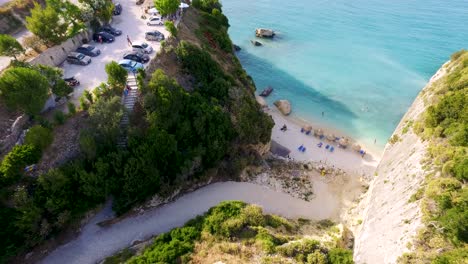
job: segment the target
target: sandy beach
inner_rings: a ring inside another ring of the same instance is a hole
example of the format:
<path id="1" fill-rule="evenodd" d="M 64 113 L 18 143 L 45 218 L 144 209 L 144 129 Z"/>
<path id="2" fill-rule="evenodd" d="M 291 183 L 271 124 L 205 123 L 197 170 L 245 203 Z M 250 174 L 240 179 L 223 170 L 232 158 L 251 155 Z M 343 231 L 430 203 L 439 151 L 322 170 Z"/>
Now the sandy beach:
<path id="1" fill-rule="evenodd" d="M 290 158 L 296 161 L 309 162 L 317 162 L 322 163 L 327 167 L 339 168 L 352 175 L 372 176 L 379 162 L 380 157 L 368 151 L 365 147 L 361 145 L 364 150 L 366 150 L 366 154 L 363 158 L 358 152 L 352 150 L 351 145 L 345 149 L 339 147 L 337 142 L 329 142 L 326 138 L 320 139 L 317 137 L 313 136 L 313 131 L 309 136 L 301 132 L 301 128 L 305 125 L 299 120 L 284 116 L 274 107 L 270 107 L 264 111 L 274 118 L 275 125 L 272 132 L 272 140 L 285 147 L 291 151 Z M 305 153 L 297 149 L 302 145 L 306 148 Z M 327 145 L 334 146 L 333 152 L 326 148 Z M 281 128 L 284 124 L 287 126 L 287 130 L 282 132 Z M 335 132 L 329 130 L 323 129 L 325 134 Z M 318 129 L 317 124 L 311 124 L 314 129 Z M 317 146 L 321 141 L 323 144 L 321 148 Z"/>

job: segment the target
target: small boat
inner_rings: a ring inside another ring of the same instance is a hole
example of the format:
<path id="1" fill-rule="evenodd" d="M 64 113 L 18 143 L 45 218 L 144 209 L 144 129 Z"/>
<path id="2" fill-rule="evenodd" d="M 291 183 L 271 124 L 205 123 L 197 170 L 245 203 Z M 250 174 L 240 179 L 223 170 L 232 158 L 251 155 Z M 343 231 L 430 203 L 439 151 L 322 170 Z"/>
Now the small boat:
<path id="1" fill-rule="evenodd" d="M 269 96 L 273 90 L 274 89 L 270 86 L 267 87 L 267 88 L 263 90 L 260 94 L 260 96 L 265 97 Z"/>

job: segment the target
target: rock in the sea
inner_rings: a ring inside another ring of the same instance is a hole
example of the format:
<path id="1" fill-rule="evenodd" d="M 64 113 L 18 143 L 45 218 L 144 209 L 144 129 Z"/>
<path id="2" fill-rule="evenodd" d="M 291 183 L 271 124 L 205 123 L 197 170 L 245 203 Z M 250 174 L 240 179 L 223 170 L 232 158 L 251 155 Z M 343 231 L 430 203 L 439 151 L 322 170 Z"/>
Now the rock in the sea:
<path id="1" fill-rule="evenodd" d="M 291 112 L 291 105 L 289 101 L 285 100 L 278 100 L 274 102 L 274 104 L 279 110 L 283 115 L 289 115 Z"/>
<path id="2" fill-rule="evenodd" d="M 233 44 L 233 49 L 236 51 L 240 51 L 241 49 L 241 47 L 235 44 Z"/>
<path id="3" fill-rule="evenodd" d="M 273 38 L 275 34 L 273 30 L 269 29 L 259 28 L 257 28 L 255 32 L 255 33 L 257 37 L 266 38 Z"/>
<path id="4" fill-rule="evenodd" d="M 255 40 L 251 40 L 251 43 L 255 46 L 262 46 L 262 43 L 260 42 Z"/>

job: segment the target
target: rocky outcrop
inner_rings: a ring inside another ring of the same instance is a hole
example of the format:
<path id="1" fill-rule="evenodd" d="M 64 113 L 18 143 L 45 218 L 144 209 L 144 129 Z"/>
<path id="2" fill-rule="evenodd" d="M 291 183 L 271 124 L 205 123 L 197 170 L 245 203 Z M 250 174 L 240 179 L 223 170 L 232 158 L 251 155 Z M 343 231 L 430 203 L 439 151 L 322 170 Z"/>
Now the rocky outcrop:
<path id="1" fill-rule="evenodd" d="M 274 104 L 283 115 L 289 115 L 291 112 L 291 105 L 289 101 L 285 100 L 278 100 L 274 102 Z"/>
<path id="2" fill-rule="evenodd" d="M 402 254 L 411 250 L 410 246 L 418 230 L 422 225 L 420 208 L 418 202 L 409 202 L 410 198 L 421 186 L 425 177 L 425 173 L 420 162 L 426 155 L 427 144 L 420 139 L 408 126 L 413 120 L 417 120 L 425 110 L 424 97 L 429 95 L 424 92 L 432 83 L 445 74 L 445 67 L 442 67 L 418 96 L 393 133 L 399 140 L 393 144 L 387 143 L 380 163 L 375 173 L 376 177 L 369 190 L 367 197 L 362 202 L 360 206 L 364 208 L 362 225 L 356 235 L 354 254 L 355 263 L 365 263 L 394 264 Z"/>
<path id="3" fill-rule="evenodd" d="M 265 38 L 273 38 L 275 34 L 273 30 L 269 29 L 259 28 L 255 30 L 256 37 Z"/>
<path id="4" fill-rule="evenodd" d="M 251 40 L 251 43 L 255 46 L 261 46 L 264 45 L 260 42 L 255 40 Z"/>
<path id="5" fill-rule="evenodd" d="M 2 139 L 0 139 L 0 154 L 6 154 L 14 145 L 17 141 L 23 130 L 24 125 L 27 123 L 28 119 L 29 118 L 25 115 L 21 115 L 15 120 L 10 129 L 10 133 Z"/>

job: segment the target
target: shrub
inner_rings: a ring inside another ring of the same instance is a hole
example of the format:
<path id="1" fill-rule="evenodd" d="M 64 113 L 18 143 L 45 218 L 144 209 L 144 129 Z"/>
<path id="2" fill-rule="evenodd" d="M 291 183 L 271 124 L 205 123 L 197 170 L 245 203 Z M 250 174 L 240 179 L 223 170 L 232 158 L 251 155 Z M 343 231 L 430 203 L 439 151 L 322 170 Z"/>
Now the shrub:
<path id="1" fill-rule="evenodd" d="M 54 112 L 54 120 L 57 125 L 61 125 L 65 123 L 66 117 L 64 113 L 62 111 L 58 110 Z"/>
<path id="2" fill-rule="evenodd" d="M 10 183 L 21 176 L 23 170 L 25 166 L 36 163 L 40 158 L 40 151 L 32 145 L 17 145 L 7 154 L 3 160 L 0 165 L 0 172 L 2 176 L 2 183 Z"/>
<path id="3" fill-rule="evenodd" d="M 317 250 L 312 253 L 308 255 L 307 256 L 307 264 L 326 264 L 328 263 L 327 258 L 328 257 L 319 250 Z"/>
<path id="4" fill-rule="evenodd" d="M 39 125 L 36 125 L 29 129 L 25 137 L 25 143 L 31 145 L 35 147 L 39 150 L 43 150 L 51 144 L 53 140 L 53 135 L 51 130 L 47 128 L 45 128 Z"/>
<path id="5" fill-rule="evenodd" d="M 165 27 L 170 34 L 175 38 L 177 37 L 177 29 L 172 21 L 165 21 L 164 23 Z"/>
<path id="6" fill-rule="evenodd" d="M 112 87 L 117 88 L 122 88 L 116 90 L 119 94 L 121 93 L 127 81 L 128 72 L 121 66 L 116 62 L 112 61 L 105 66 L 105 69 L 108 76 L 108 82 Z"/>
<path id="7" fill-rule="evenodd" d="M 432 264 L 453 264 L 464 263 L 468 258 L 468 250 L 465 248 L 458 248 L 460 249 L 456 249 L 445 252 L 435 258 L 431 263 Z"/>
<path id="8" fill-rule="evenodd" d="M 67 105 L 68 111 L 70 116 L 72 116 L 76 114 L 76 107 L 74 103 L 70 102 L 68 102 Z"/>
<path id="9" fill-rule="evenodd" d="M 24 49 L 18 41 L 14 38 L 8 35 L 2 34 L 0 34 L 0 54 L 1 56 L 14 57 L 15 61 L 17 59 L 16 56 L 21 54 L 24 53 Z"/>
<path id="10" fill-rule="evenodd" d="M 330 264 L 353 264 L 353 254 L 351 250 L 338 248 L 333 248 L 328 252 L 328 256 Z"/>

